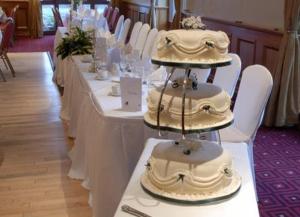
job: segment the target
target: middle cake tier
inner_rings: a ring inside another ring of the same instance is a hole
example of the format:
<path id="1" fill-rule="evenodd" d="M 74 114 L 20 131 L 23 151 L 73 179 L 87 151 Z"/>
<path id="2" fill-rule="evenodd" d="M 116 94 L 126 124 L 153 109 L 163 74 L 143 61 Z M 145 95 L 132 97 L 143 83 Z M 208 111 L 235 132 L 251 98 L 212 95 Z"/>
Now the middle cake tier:
<path id="1" fill-rule="evenodd" d="M 191 131 L 207 131 L 220 129 L 229 125 L 233 122 L 233 114 L 230 109 L 231 99 L 227 92 L 223 90 L 219 87 L 208 83 L 200 83 L 195 86 L 188 86 L 186 90 L 184 121 L 184 125 L 186 132 Z M 182 103 L 183 89 L 182 85 L 176 85 L 169 83 L 166 88 L 162 98 L 160 109 L 159 124 L 161 129 L 180 131 L 182 128 Z M 147 125 L 156 129 L 158 122 L 157 123 L 158 115 L 158 106 L 163 86 L 154 88 L 150 91 L 147 100 L 148 106 L 148 110 L 144 117 L 144 120 Z"/>

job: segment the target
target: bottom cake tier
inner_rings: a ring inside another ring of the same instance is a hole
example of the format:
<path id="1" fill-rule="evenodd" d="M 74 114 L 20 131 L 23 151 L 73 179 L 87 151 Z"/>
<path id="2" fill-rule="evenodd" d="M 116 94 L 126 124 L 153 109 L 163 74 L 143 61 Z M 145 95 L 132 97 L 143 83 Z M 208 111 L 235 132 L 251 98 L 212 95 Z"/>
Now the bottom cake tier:
<path id="1" fill-rule="evenodd" d="M 153 149 L 152 154 L 146 165 L 146 170 L 141 179 L 141 184 L 145 191 L 157 197 L 173 201 L 188 203 L 203 203 L 226 199 L 234 195 L 240 189 L 241 183 L 241 178 L 232 168 L 232 159 L 229 153 L 219 145 L 213 142 L 203 141 L 185 141 L 184 144 L 170 141 L 160 143 Z"/>

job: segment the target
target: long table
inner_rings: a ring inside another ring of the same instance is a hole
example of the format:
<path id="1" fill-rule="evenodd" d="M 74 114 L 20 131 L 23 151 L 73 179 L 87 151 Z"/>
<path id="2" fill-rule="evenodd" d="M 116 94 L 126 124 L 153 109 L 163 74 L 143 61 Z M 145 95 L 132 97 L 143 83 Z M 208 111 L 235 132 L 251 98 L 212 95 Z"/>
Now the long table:
<path id="1" fill-rule="evenodd" d="M 148 90 L 144 89 L 143 104 L 142 111 L 138 112 L 127 112 L 122 110 L 121 105 L 121 98 L 110 95 L 111 87 L 116 82 L 109 80 L 105 81 L 101 81 L 94 79 L 96 74 L 88 72 L 89 64 L 81 62 L 82 56 L 74 56 L 66 60 L 69 69 L 65 76 L 66 79 L 62 101 L 61 117 L 69 123 L 69 136 L 76 138 L 74 147 L 70 153 L 72 164 L 69 174 L 71 178 L 83 180 L 83 186 L 90 190 L 92 199 L 89 203 L 93 206 L 94 216 L 100 217 L 104 217 L 112 216 L 116 208 L 142 151 L 145 140 L 150 137 L 152 133 L 157 134 L 143 125 L 143 115 L 146 109 L 145 97 Z"/>

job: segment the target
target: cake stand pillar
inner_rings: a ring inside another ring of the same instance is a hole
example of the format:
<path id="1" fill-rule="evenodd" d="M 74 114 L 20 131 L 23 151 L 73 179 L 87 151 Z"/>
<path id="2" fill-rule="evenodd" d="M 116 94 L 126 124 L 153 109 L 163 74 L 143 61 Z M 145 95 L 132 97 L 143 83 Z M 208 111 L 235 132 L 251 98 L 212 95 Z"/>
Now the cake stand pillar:
<path id="1" fill-rule="evenodd" d="M 160 112 L 164 109 L 162 108 L 161 107 L 162 99 L 166 88 L 168 84 L 168 83 L 172 76 L 175 71 L 175 67 L 174 66 L 171 70 L 171 72 L 169 73 L 165 82 L 162 90 L 160 95 L 157 111 L 157 124 L 159 136 L 161 136 L 160 127 Z"/>
<path id="2" fill-rule="evenodd" d="M 186 90 L 187 82 L 190 75 L 191 70 L 188 66 L 185 70 L 185 76 L 183 84 L 182 99 L 182 119 L 181 123 L 182 127 L 182 139 L 185 139 L 185 106 Z"/>

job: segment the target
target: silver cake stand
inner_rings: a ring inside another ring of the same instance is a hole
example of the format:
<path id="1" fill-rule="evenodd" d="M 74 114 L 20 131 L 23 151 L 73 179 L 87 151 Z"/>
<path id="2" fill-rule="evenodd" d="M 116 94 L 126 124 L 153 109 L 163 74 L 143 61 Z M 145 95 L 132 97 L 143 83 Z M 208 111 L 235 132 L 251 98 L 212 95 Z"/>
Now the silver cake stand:
<path id="1" fill-rule="evenodd" d="M 186 129 L 185 124 L 185 103 L 186 97 L 187 83 L 191 73 L 191 68 L 202 68 L 200 69 L 214 68 L 226 66 L 231 64 L 231 60 L 215 63 L 210 64 L 208 63 L 197 63 L 177 62 L 173 62 L 163 61 L 156 59 L 151 59 L 152 63 L 161 66 L 165 66 L 172 67 L 171 71 L 168 75 L 165 81 L 161 91 L 158 105 L 157 110 L 157 121 L 156 125 L 150 123 L 144 119 L 144 123 L 151 128 L 159 130 L 159 136 L 161 130 L 171 131 L 172 132 L 181 133 L 182 137 L 182 141 L 186 141 L 186 134 L 199 133 L 214 131 L 217 131 L 218 135 L 218 141 L 221 146 L 221 140 L 219 130 L 229 126 L 233 123 L 233 119 L 225 123 L 213 127 L 193 129 Z M 171 78 L 174 73 L 176 68 L 185 69 L 184 78 L 182 88 L 182 98 L 181 129 L 171 127 L 167 126 L 161 126 L 160 119 L 160 115 L 163 109 L 162 106 L 162 99 L 168 84 Z M 170 194 L 160 191 L 147 180 L 144 173 L 141 180 L 141 185 L 145 192 L 159 199 L 174 202 L 186 204 L 203 204 L 215 202 L 227 199 L 235 195 L 239 191 L 240 187 L 240 183 L 234 185 L 237 187 L 232 191 L 223 194 L 216 195 L 208 198 L 202 199 L 197 198 L 193 199 L 187 199 L 178 197 L 174 197 Z M 236 179 L 232 181 L 236 183 L 241 181 Z"/>
<path id="2" fill-rule="evenodd" d="M 230 60 L 222 62 L 209 64 L 210 63 L 201 64 L 203 63 L 189 63 L 181 62 L 183 63 L 174 62 L 162 61 L 155 59 L 151 59 L 152 63 L 161 66 L 167 66 L 172 67 L 171 71 L 168 75 L 166 79 L 160 95 L 159 102 L 157 109 L 157 123 L 158 124 L 154 125 L 144 120 L 145 124 L 150 127 L 158 130 L 160 135 L 160 130 L 165 130 L 173 132 L 181 132 L 183 138 L 184 140 L 186 134 L 196 133 L 200 133 L 213 131 L 217 131 L 219 136 L 219 143 L 221 144 L 219 132 L 218 130 L 222 129 L 229 126 L 233 123 L 233 120 L 221 125 L 215 127 L 203 128 L 185 130 L 185 104 L 187 85 L 188 80 L 190 76 L 191 70 L 193 68 L 201 68 L 201 69 L 221 67 L 226 66 L 231 64 Z M 176 128 L 168 127 L 161 126 L 160 121 L 160 114 L 162 110 L 162 99 L 168 84 L 171 78 L 174 73 L 176 68 L 181 68 L 185 69 L 185 74 L 183 84 L 182 99 L 182 103 L 181 126 L 181 130 Z"/>

